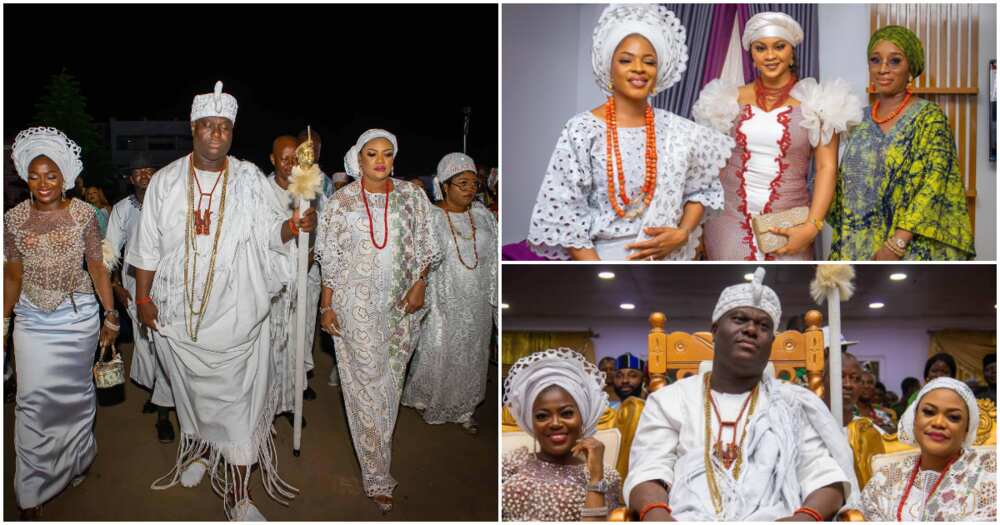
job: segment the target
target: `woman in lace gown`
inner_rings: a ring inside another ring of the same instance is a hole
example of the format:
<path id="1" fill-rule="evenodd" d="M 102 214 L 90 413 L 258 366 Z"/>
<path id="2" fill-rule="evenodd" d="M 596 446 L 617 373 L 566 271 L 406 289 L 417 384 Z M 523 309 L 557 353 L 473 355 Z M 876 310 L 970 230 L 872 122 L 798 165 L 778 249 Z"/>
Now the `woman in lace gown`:
<path id="1" fill-rule="evenodd" d="M 620 476 L 614 468 L 603 461 L 604 445 L 593 436 L 600 416 L 607 408 L 607 396 L 603 389 L 605 381 L 604 374 L 580 354 L 567 348 L 558 348 L 535 353 L 520 359 L 511 368 L 505 381 L 504 398 L 520 429 L 535 438 L 537 452 L 529 452 L 525 446 L 505 454 L 502 461 L 502 521 L 605 521 L 609 510 L 622 505 Z"/>
<path id="2" fill-rule="evenodd" d="M 733 136 L 737 145 L 720 176 L 726 200 L 723 212 L 705 225 L 706 258 L 714 260 L 814 260 L 813 243 L 820 232 L 833 198 L 836 177 L 838 134 L 861 120 L 861 102 L 840 78 L 822 85 L 811 78 L 796 79 L 794 47 L 803 40 L 803 31 L 795 20 L 783 13 L 766 12 L 755 15 L 747 22 L 742 39 L 743 48 L 748 50 L 759 74 L 755 82 L 742 86 L 719 79 L 707 84 L 692 109 L 694 120 Z M 808 207 L 806 222 L 771 232 L 787 237 L 788 243 L 771 253 L 764 253 L 752 226 L 753 217 L 797 208 Z M 806 184 L 810 163 L 814 158 L 816 170 L 811 193 Z"/>
<path id="3" fill-rule="evenodd" d="M 365 492 L 385 512 L 390 511 L 396 480 L 390 475 L 391 445 L 407 365 L 418 340 L 420 323 L 426 313 L 425 302 L 426 275 L 440 262 L 441 253 L 430 227 L 431 206 L 423 191 L 410 183 L 390 177 L 398 148 L 395 135 L 375 128 L 362 134 L 356 144 L 361 178 L 334 193 L 323 212 L 316 244 L 316 254 L 321 265 L 323 282 L 320 301 L 321 328 L 334 337 L 337 361 L 351 433 L 362 473 Z"/>
<path id="4" fill-rule="evenodd" d="M 995 447 L 981 449 L 972 447 L 977 435 L 980 418 L 977 402 L 971 389 L 960 381 L 945 376 L 928 382 L 919 392 L 900 420 L 899 441 L 919 447 L 920 453 L 891 463 L 878 470 L 863 489 L 861 499 L 863 513 L 868 521 L 997 521 L 996 463 Z"/>
<path id="5" fill-rule="evenodd" d="M 476 199 L 478 185 L 475 162 L 463 153 L 449 153 L 439 163 L 434 183 L 437 208 L 432 210 L 431 221 L 436 243 L 443 251 L 442 264 L 428 275 L 428 314 L 421 328 L 420 340 L 411 365 L 402 403 L 423 411 L 422 416 L 428 424 L 459 423 L 466 432 L 477 433 L 479 425 L 473 416 L 474 408 L 485 399 L 491 335 L 497 312 L 497 224 L 494 214 Z"/>
<path id="6" fill-rule="evenodd" d="M 31 198 L 4 214 L 4 337 L 9 329 L 11 314 L 15 314 L 13 336 L 17 376 L 14 435 L 16 465 L 14 488 L 23 519 L 39 519 L 43 503 L 59 494 L 67 485 L 80 483 L 97 452 L 93 426 L 96 410 L 96 394 L 91 372 L 98 343 L 107 347 L 116 339 L 119 322 L 114 308 L 110 280 L 103 262 L 101 240 L 93 207 L 79 200 L 65 198 L 65 189 L 70 189 L 82 169 L 79 146 L 55 128 L 31 128 L 19 133 L 13 144 L 12 159 L 19 176 L 27 182 Z M 103 307 L 106 317 L 102 326 L 98 309 Z"/>
<path id="7" fill-rule="evenodd" d="M 722 208 L 722 189 L 717 177 L 734 144 L 730 137 L 650 105 L 648 99 L 678 82 L 686 67 L 685 30 L 673 13 L 661 6 L 651 5 L 612 5 L 605 9 L 594 32 L 592 63 L 597 84 L 608 97 L 606 104 L 572 117 L 564 127 L 545 174 L 530 221 L 528 241 L 534 253 L 551 259 L 600 260 L 693 260 L 705 210 Z"/>

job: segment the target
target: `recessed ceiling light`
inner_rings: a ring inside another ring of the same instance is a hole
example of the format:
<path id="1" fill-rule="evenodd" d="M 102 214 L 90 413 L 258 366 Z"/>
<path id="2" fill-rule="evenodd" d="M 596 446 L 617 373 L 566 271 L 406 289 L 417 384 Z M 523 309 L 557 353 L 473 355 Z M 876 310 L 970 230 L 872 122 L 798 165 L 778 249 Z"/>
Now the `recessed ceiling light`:
<path id="1" fill-rule="evenodd" d="M 744 275 L 744 279 L 747 281 L 753 281 L 754 275 L 753 273 L 748 273 Z"/>
<path id="2" fill-rule="evenodd" d="M 894 281 L 899 281 L 904 280 L 908 277 L 905 273 L 894 273 L 890 275 L 890 279 Z"/>
<path id="3" fill-rule="evenodd" d="M 615 278 L 615 274 L 613 272 L 607 271 L 603 271 L 598 274 L 598 278 L 605 279 L 613 279 Z"/>
<path id="4" fill-rule="evenodd" d="M 884 307 L 884 303 L 878 302 L 873 302 L 869 304 L 869 308 L 872 309 L 880 309 Z"/>
<path id="5" fill-rule="evenodd" d="M 509 308 L 509 304 L 505 303 L 502 303 L 501 306 L 502 309 L 507 309 Z"/>
<path id="6" fill-rule="evenodd" d="M 622 303 L 621 305 L 620 303 L 620 308 L 624 310 L 631 310 L 635 309 L 635 305 L 630 303 Z"/>

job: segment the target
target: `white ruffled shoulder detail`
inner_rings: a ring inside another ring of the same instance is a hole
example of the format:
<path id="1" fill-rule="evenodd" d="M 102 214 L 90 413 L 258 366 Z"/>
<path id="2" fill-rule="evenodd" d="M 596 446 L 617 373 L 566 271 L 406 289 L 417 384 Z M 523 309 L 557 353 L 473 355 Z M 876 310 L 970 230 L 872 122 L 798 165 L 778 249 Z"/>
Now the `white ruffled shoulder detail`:
<path id="1" fill-rule="evenodd" d="M 697 100 L 692 107 L 692 119 L 699 124 L 713 128 L 725 134 L 729 133 L 740 111 L 740 106 L 738 101 L 739 93 L 739 85 L 727 83 L 721 79 L 716 79 L 708 83 L 702 90 Z"/>
<path id="2" fill-rule="evenodd" d="M 828 144 L 834 133 L 841 133 L 861 122 L 863 117 L 861 100 L 853 91 L 848 83 L 840 78 L 821 84 L 812 78 L 806 78 L 799 81 L 793 88 L 789 95 L 800 101 L 803 118 L 801 126 L 808 131 L 809 142 L 815 147 Z"/>

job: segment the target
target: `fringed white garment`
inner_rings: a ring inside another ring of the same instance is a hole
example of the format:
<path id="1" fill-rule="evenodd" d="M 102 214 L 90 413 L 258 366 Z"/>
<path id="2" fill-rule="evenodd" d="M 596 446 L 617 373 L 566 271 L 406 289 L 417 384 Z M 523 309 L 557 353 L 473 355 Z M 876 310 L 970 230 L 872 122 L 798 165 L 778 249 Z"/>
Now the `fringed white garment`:
<path id="1" fill-rule="evenodd" d="M 745 425 L 750 424 L 744 444 L 741 472 L 738 480 L 712 455 L 712 466 L 722 500 L 722 514 L 717 516 L 709 491 L 706 474 L 703 376 L 698 374 L 674 383 L 649 396 L 638 426 L 631 450 L 629 474 L 625 482 L 624 497 L 629 498 L 631 490 L 644 481 L 661 480 L 670 485 L 669 498 L 674 517 L 681 521 L 771 521 L 791 515 L 812 491 L 834 483 L 842 482 L 849 506 L 856 500 L 858 492 L 849 445 L 820 398 L 803 387 L 781 383 L 767 376 L 763 377 L 756 408 L 751 419 L 743 416 L 736 431 L 738 440 Z M 727 394 L 713 392 L 723 421 L 735 420 L 748 394 Z M 719 425 L 713 413 L 711 443 L 719 436 Z M 733 438 L 728 429 L 721 438 L 726 444 Z"/>
<path id="2" fill-rule="evenodd" d="M 295 405 L 295 370 L 298 288 L 298 243 L 294 239 L 287 244 L 287 254 L 280 258 L 286 266 L 290 280 L 277 298 L 273 300 L 270 313 L 272 380 L 277 389 L 279 398 L 276 407 L 276 413 L 293 412 Z M 314 360 L 312 354 L 321 284 L 319 264 L 313 264 L 307 274 L 307 297 L 304 364 L 306 373 L 314 368 Z M 269 200 L 276 215 L 287 218 L 292 216 L 292 200 L 289 192 L 278 185 L 273 172 L 268 178 Z M 311 203 L 317 211 L 317 217 L 321 211 L 324 198 L 320 196 Z"/>
<path id="3" fill-rule="evenodd" d="M 147 189 L 138 234 L 128 250 L 127 262 L 138 268 L 156 271 L 151 294 L 158 311 L 157 330 L 152 337 L 171 383 L 182 436 L 174 469 L 153 483 L 153 489 L 163 489 L 176 485 L 185 466 L 207 454 L 213 489 L 225 498 L 224 508 L 229 517 L 235 504 L 246 498 L 251 468 L 236 469 L 259 464 L 266 492 L 283 505 L 298 492 L 278 477 L 271 425 L 278 393 L 270 383 L 270 326 L 267 320 L 272 300 L 291 278 L 282 260 L 288 251 L 280 238 L 281 222 L 286 218 L 277 216 L 266 200 L 266 177 L 251 163 L 228 157 L 229 177 L 223 227 L 212 277 L 213 282 L 195 342 L 188 330 L 189 306 L 185 299 L 185 284 L 194 281 L 195 309 L 200 303 L 207 276 L 216 229 L 220 222 L 221 181 L 211 198 L 210 234 L 195 236 L 195 247 L 191 249 L 190 260 L 197 260 L 197 267 L 185 278 L 185 235 L 187 215 L 189 157 L 184 157 L 159 170 Z M 202 189 L 209 191 L 221 173 L 196 172 Z M 234 482 L 238 474 L 244 476 L 242 482 Z"/>
<path id="4" fill-rule="evenodd" d="M 475 200 L 469 213 L 451 213 L 439 208 L 432 208 L 432 227 L 435 238 L 443 253 L 442 264 L 428 276 L 427 294 L 428 313 L 421 327 L 420 340 L 411 364 L 402 403 L 424 411 L 423 418 L 428 424 L 463 423 L 469 420 L 476 406 L 485 399 L 491 333 L 497 310 L 497 224 L 492 212 Z M 469 218 L 475 221 L 475 247 L 473 247 L 473 229 Z"/>
<path id="5" fill-rule="evenodd" d="M 333 194 L 322 215 L 315 250 L 322 269 L 323 285 L 333 291 L 331 306 L 339 321 L 342 335 L 333 337 L 350 430 L 362 474 L 364 490 L 368 496 L 391 495 L 396 483 L 390 472 L 392 438 L 405 378 L 406 368 L 418 339 L 420 323 L 427 311 L 427 302 L 434 296 L 425 294 L 425 307 L 412 314 L 405 314 L 401 302 L 424 268 L 434 269 L 441 260 L 441 249 L 430 228 L 431 205 L 423 191 L 412 183 L 392 179 L 393 189 L 387 198 L 385 193 L 366 193 L 367 211 L 361 193 L 361 181 L 354 181 Z M 380 246 L 387 237 L 385 248 L 377 249 L 373 244 L 372 237 Z M 387 212 L 388 224 L 382 219 Z"/>

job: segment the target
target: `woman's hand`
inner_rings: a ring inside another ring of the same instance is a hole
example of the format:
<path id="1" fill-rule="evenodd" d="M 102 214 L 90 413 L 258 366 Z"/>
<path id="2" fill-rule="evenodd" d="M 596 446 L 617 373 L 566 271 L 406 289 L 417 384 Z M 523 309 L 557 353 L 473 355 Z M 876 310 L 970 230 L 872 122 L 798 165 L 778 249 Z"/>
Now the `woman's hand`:
<path id="1" fill-rule="evenodd" d="M 585 457 L 590 483 L 596 483 L 602 480 L 604 477 L 603 459 L 604 455 L 604 444 L 600 441 L 593 437 L 581 438 L 571 449 L 572 454 L 577 455 L 581 454 Z"/>
<path id="2" fill-rule="evenodd" d="M 898 261 L 902 259 L 894 253 L 888 248 L 883 245 L 879 249 L 875 254 L 872 260 L 881 261 Z"/>
<path id="3" fill-rule="evenodd" d="M 426 283 L 425 279 L 421 278 L 413 284 L 400 304 L 407 314 L 412 314 L 424 306 Z"/>
<path id="4" fill-rule="evenodd" d="M 626 249 L 639 251 L 628 256 L 626 260 L 657 260 L 662 259 L 678 248 L 687 243 L 691 232 L 685 228 L 655 227 L 644 228 L 644 233 L 652 238 L 647 240 L 626 245 Z"/>
<path id="5" fill-rule="evenodd" d="M 325 332 L 333 336 L 341 336 L 341 327 L 338 319 L 335 313 L 331 307 L 327 306 L 321 308 L 320 323 L 321 329 Z"/>
<path id="6" fill-rule="evenodd" d="M 117 338 L 120 329 L 111 328 L 109 324 L 119 325 L 119 320 L 117 314 L 106 316 L 104 323 L 102 323 L 99 338 L 99 345 L 102 347 L 111 347 Z"/>
<path id="7" fill-rule="evenodd" d="M 774 252 L 774 255 L 797 255 L 805 252 L 812 246 L 813 240 L 818 236 L 819 231 L 814 224 L 808 222 L 787 228 L 774 227 L 770 228 L 769 233 L 785 236 L 789 242 Z"/>

